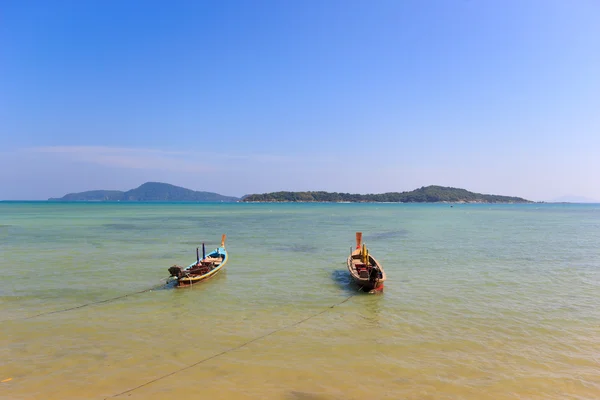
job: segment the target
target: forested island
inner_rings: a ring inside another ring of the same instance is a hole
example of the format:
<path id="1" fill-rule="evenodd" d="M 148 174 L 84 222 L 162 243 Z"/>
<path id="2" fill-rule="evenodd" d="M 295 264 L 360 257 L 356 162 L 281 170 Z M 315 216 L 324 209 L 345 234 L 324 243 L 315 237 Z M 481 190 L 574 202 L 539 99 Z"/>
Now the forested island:
<path id="1" fill-rule="evenodd" d="M 128 191 L 104 190 L 98 190 L 75 193 L 68 194 L 60 198 L 50 198 L 49 201 L 117 201 L 122 202 L 143 201 L 171 201 L 194 202 L 237 202 L 240 198 L 229 196 L 224 196 L 213 192 L 195 191 L 165 183 L 153 182 L 147 182 L 136 188 Z"/>
<path id="2" fill-rule="evenodd" d="M 136 188 L 128 191 L 108 190 L 95 190 L 68 194 L 60 198 L 50 198 L 49 201 L 97 201 L 142 202 L 154 201 L 181 202 L 319 202 L 375 202 L 408 203 L 442 202 L 457 203 L 531 203 L 531 201 L 518 197 L 505 196 L 475 193 L 459 188 L 436 186 L 429 186 L 406 192 L 393 192 L 378 194 L 356 194 L 320 191 L 294 192 L 284 191 L 268 193 L 247 195 L 241 198 L 221 195 L 213 192 L 196 191 L 164 183 L 154 182 L 147 182 Z"/>
<path id="3" fill-rule="evenodd" d="M 484 194 L 471 192 L 464 189 L 450 187 L 436 186 L 427 186 L 412 191 L 404 192 L 393 192 L 378 194 L 355 194 L 319 191 L 297 192 L 289 192 L 285 191 L 268 193 L 247 195 L 242 198 L 242 202 L 380 202 L 403 203 L 445 202 L 460 203 L 531 203 L 531 201 L 518 197 Z"/>

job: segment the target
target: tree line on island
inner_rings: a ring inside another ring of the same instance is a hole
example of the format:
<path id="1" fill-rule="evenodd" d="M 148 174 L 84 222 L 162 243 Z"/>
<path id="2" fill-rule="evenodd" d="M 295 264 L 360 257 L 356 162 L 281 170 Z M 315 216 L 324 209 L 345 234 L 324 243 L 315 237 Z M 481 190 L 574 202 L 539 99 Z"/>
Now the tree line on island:
<path id="1" fill-rule="evenodd" d="M 403 203 L 446 202 L 489 203 L 530 203 L 531 201 L 518 197 L 474 193 L 464 189 L 439 186 L 428 186 L 407 192 L 393 192 L 378 194 L 356 194 L 320 191 L 296 192 L 285 191 L 259 194 L 247 195 L 241 199 L 245 202 L 380 202 Z"/>
<path id="2" fill-rule="evenodd" d="M 164 183 L 154 182 L 147 182 L 137 188 L 125 192 L 116 190 L 97 190 L 68 194 L 60 198 L 50 198 L 49 201 L 100 201 L 137 202 L 152 201 L 177 202 L 334 202 L 380 202 L 403 203 L 445 202 L 486 203 L 528 203 L 532 201 L 517 197 L 473 193 L 464 189 L 439 186 L 429 186 L 406 192 L 393 192 L 378 194 L 356 194 L 320 191 L 293 192 L 285 191 L 247 195 L 241 198 L 230 196 L 224 196 L 214 192 L 196 191 Z"/>

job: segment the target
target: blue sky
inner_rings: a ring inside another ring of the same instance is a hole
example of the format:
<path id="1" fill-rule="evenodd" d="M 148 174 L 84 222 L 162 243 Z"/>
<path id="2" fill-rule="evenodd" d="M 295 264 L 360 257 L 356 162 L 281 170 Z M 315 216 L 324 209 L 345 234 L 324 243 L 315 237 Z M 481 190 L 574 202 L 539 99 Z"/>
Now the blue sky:
<path id="1" fill-rule="evenodd" d="M 552 200 L 569 194 L 600 200 L 600 3 L 596 1 L 395 1 L 310 0 L 270 1 L 23 1 L 0 1 L 0 199 L 42 199 L 92 189 L 131 189 L 149 180 L 234 196 L 280 190 L 320 190 L 362 193 L 402 191 L 433 184 L 459 187 L 478 192 L 520 196 L 535 200 Z"/>

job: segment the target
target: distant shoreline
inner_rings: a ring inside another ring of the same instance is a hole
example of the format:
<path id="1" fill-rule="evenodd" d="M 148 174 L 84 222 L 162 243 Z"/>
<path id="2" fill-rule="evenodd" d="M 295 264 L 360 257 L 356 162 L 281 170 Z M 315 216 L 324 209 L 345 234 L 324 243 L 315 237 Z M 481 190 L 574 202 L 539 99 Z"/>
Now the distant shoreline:
<path id="1" fill-rule="evenodd" d="M 523 202 L 496 202 L 474 201 L 458 201 L 454 202 L 450 201 L 434 201 L 430 202 L 422 201 L 399 202 L 387 201 L 323 201 L 239 201 L 236 203 L 261 204 L 263 203 L 268 204 L 275 204 L 279 203 L 283 204 L 296 203 L 307 204 L 312 203 L 335 204 L 453 204 L 451 205 L 458 204 L 539 204 L 544 202 L 535 202 L 531 201 Z"/>
<path id="2" fill-rule="evenodd" d="M 474 193 L 465 189 L 432 185 L 405 192 L 391 192 L 376 194 L 358 194 L 318 191 L 296 192 L 282 191 L 244 196 L 240 201 L 247 202 L 327 202 L 350 203 L 455 203 L 534 203 L 534 202 L 520 197 Z"/>
<path id="3" fill-rule="evenodd" d="M 0 200 L 1 201 L 34 201 L 88 203 L 234 203 L 336 203 L 340 204 L 353 203 L 403 204 L 422 203 L 433 204 L 437 203 L 446 204 L 522 204 L 526 203 L 539 204 L 597 204 L 593 202 L 562 201 L 552 202 L 528 200 L 520 197 L 477 193 L 459 188 L 432 185 L 405 192 L 390 192 L 374 194 L 357 194 L 338 192 L 314 191 L 304 191 L 300 192 L 284 191 L 245 195 L 241 197 L 226 196 L 213 192 L 197 191 L 159 182 L 146 182 L 137 188 L 126 191 L 114 190 L 94 190 L 76 193 L 70 193 L 59 198 L 50 198 L 46 200 Z"/>
<path id="4" fill-rule="evenodd" d="M 60 204 L 125 204 L 129 205 L 140 204 L 245 204 L 288 204 L 292 203 L 305 204 L 435 204 L 468 205 L 478 204 L 487 205 L 520 205 L 524 204 L 537 205 L 547 204 L 548 205 L 600 205 L 600 202 L 557 202 L 541 201 L 519 202 L 459 202 L 442 201 L 432 202 L 388 202 L 366 201 L 356 202 L 342 201 L 338 202 L 332 201 L 233 201 L 164 201 L 160 200 L 156 201 L 133 201 L 73 200 L 64 201 L 46 200 L 0 200 L 0 203 L 37 203 Z"/>

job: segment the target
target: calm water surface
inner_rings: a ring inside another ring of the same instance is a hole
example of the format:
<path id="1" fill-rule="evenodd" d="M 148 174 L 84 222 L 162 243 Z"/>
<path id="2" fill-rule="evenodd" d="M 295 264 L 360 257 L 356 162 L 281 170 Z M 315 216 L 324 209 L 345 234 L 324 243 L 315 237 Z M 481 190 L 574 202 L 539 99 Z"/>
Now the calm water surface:
<path id="1" fill-rule="evenodd" d="M 600 399 L 600 205 L 490 205 L 316 204 L 192 204 L 18 203 L 0 202 L 0 381 L 0 399 L 94 399 L 115 398 L 144 399 L 265 399 L 310 400 L 382 398 L 400 399 Z M 173 289 L 162 286 L 172 264 L 187 265 L 195 259 L 195 248 L 205 241 L 210 250 L 218 245 L 222 233 L 226 233 L 230 260 L 222 275 L 190 289 Z M 350 282 L 344 263 L 354 241 L 354 231 L 361 231 L 371 251 L 383 264 L 388 277 L 383 295 L 360 294 Z M 88 304 L 70 311 L 51 313 Z"/>

